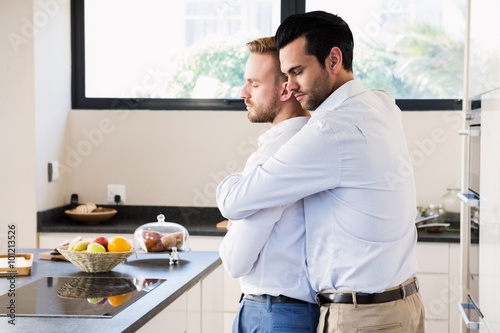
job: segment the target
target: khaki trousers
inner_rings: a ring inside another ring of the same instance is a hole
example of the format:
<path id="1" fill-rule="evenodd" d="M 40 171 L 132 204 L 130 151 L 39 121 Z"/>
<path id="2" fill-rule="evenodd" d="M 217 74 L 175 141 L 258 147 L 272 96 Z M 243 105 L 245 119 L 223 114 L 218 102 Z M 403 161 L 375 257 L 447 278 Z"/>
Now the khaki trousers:
<path id="1" fill-rule="evenodd" d="M 332 303 L 321 306 L 320 311 L 320 316 L 317 333 L 353 333 L 378 332 L 401 333 L 421 333 L 425 332 L 425 313 L 420 293 L 417 292 L 400 300 L 385 303 L 373 304 L 344 304 Z M 404 285 L 413 282 L 416 278 L 412 278 L 404 283 Z"/>

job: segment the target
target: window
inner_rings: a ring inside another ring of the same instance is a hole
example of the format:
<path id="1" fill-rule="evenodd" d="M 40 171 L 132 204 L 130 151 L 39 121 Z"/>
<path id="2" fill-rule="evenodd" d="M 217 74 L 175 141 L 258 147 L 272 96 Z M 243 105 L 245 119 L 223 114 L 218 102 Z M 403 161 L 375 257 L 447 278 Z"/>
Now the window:
<path id="1" fill-rule="evenodd" d="M 385 89 L 393 95 L 403 110 L 459 110 L 461 106 L 465 15 L 465 0 L 428 0 L 412 1 L 354 0 L 350 2 L 311 0 L 72 0 L 73 109 L 227 110 L 245 110 L 239 95 L 243 81 L 244 65 L 248 56 L 245 42 L 258 37 L 273 35 L 282 19 L 293 13 L 319 9 L 338 14 L 348 22 L 355 36 L 355 77 L 360 78 L 366 86 Z"/>
<path id="2" fill-rule="evenodd" d="M 74 48 L 73 53 L 74 75 L 73 108 L 86 108 L 175 109 L 245 109 L 240 97 L 240 91 L 243 84 L 244 65 L 248 56 L 245 42 L 258 37 L 273 35 L 280 22 L 280 3 L 273 0 L 82 0 L 74 0 L 72 10 Z"/>
<path id="3" fill-rule="evenodd" d="M 360 78 L 367 87 L 385 89 L 398 99 L 458 99 L 462 97 L 463 91 L 464 50 L 465 40 L 465 0 L 430 0 L 404 1 L 400 0 L 340 1 L 306 0 L 306 11 L 323 10 L 340 15 L 350 25 L 355 41 L 353 69 L 356 78 Z"/>

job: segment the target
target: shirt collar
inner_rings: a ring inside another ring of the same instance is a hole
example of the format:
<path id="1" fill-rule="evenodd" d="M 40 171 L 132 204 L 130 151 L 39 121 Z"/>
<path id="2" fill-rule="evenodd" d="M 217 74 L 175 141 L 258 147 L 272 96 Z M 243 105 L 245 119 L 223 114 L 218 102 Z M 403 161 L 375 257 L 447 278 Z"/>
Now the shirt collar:
<path id="1" fill-rule="evenodd" d="M 260 147 L 265 143 L 277 137 L 283 133 L 287 131 L 294 130 L 300 130 L 308 121 L 311 118 L 307 116 L 302 116 L 298 117 L 295 117 L 281 121 L 281 122 L 273 126 L 268 130 L 258 137 L 258 146 Z"/>
<path id="2" fill-rule="evenodd" d="M 324 110 L 330 110 L 335 109 L 338 105 L 342 103 L 348 99 L 362 92 L 366 91 L 366 89 L 363 85 L 361 81 L 356 79 L 354 79 L 345 83 L 336 90 L 326 98 L 323 102 L 314 112 L 315 114 Z"/>

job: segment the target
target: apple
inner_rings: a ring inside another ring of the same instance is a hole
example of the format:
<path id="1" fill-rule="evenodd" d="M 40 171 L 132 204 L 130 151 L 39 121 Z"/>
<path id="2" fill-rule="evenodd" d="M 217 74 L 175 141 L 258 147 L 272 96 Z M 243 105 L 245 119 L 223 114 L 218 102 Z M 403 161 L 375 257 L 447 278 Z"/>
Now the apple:
<path id="1" fill-rule="evenodd" d="M 92 243 L 96 243 L 101 244 L 107 251 L 108 242 L 107 238 L 102 236 L 100 236 L 95 238 L 90 242 Z"/>
<path id="2" fill-rule="evenodd" d="M 94 298 L 88 298 L 87 301 L 92 304 L 96 304 L 100 303 L 103 299 L 102 297 L 98 297 Z"/>
<path id="3" fill-rule="evenodd" d="M 90 243 L 87 247 L 87 252 L 107 252 L 105 247 L 98 243 Z"/>

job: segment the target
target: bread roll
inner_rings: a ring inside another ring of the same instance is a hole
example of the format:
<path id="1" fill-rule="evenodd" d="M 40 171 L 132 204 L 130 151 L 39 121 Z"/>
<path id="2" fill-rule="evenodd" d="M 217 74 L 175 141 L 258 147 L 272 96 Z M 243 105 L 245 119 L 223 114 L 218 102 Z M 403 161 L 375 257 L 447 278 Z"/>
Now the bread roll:
<path id="1" fill-rule="evenodd" d="M 160 232 L 143 230 L 142 235 L 144 244 L 147 252 L 161 252 L 166 250 L 161 240 L 161 236 Z"/>
<path id="2" fill-rule="evenodd" d="M 96 209 L 97 207 L 94 203 L 88 202 L 90 203 L 86 203 L 85 206 L 87 206 L 88 213 L 90 213 Z"/>
<path id="3" fill-rule="evenodd" d="M 183 242 L 183 233 L 181 232 L 175 232 L 177 233 L 166 234 L 161 237 L 161 241 L 166 249 L 169 250 L 174 247 L 178 249 L 182 248 Z"/>
<path id="4" fill-rule="evenodd" d="M 88 213 L 88 207 L 85 205 L 80 205 L 75 208 L 75 212 L 80 213 Z"/>
<path id="5" fill-rule="evenodd" d="M 75 208 L 75 212 L 80 213 L 90 213 L 96 209 L 97 208 L 95 204 L 93 203 L 85 203 L 87 204 L 80 205 Z"/>

